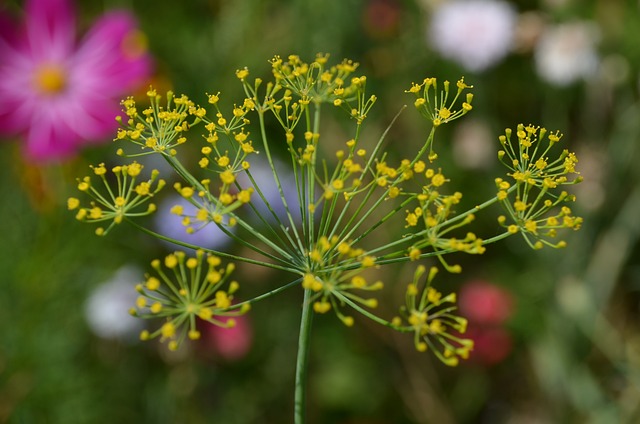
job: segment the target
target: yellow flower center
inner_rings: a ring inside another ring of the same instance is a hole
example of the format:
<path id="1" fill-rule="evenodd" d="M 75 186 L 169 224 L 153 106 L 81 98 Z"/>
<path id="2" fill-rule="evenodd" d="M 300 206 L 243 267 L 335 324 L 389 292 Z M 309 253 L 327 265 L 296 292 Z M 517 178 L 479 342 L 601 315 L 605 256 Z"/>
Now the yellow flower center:
<path id="1" fill-rule="evenodd" d="M 44 65 L 38 68 L 35 75 L 35 84 L 41 93 L 51 95 L 59 93 L 65 89 L 67 82 L 63 68 L 57 65 L 50 65 Z"/>
<path id="2" fill-rule="evenodd" d="M 438 113 L 439 117 L 446 120 L 447 119 L 451 116 L 451 112 L 448 108 L 444 107 L 440 109 Z"/>

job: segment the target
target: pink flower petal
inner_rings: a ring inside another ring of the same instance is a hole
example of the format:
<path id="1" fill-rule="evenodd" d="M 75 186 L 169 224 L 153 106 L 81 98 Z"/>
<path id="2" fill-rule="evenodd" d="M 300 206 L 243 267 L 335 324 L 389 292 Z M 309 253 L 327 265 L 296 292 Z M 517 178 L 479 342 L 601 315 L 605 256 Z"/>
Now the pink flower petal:
<path id="1" fill-rule="evenodd" d="M 69 56 L 75 46 L 75 13 L 70 0 L 27 0 L 25 8 L 25 16 L 26 32 L 30 51 L 33 57 L 41 60 L 59 61 Z"/>
<path id="2" fill-rule="evenodd" d="M 203 337 L 205 344 L 223 358 L 227 360 L 236 360 L 240 359 L 246 355 L 250 349 L 253 337 L 250 325 L 246 316 L 235 317 L 236 325 L 230 328 L 225 328 L 214 325 L 207 322 L 202 322 L 204 332 Z"/>
<path id="3" fill-rule="evenodd" d="M 464 336 L 470 338 L 474 341 L 474 346 L 470 356 L 471 361 L 489 366 L 494 365 L 503 361 L 508 356 L 512 349 L 513 345 L 512 337 L 508 331 L 499 327 L 478 327 L 470 326 Z"/>
<path id="4" fill-rule="evenodd" d="M 33 65 L 29 59 L 21 52 L 14 50 L 8 48 L 4 49 L 0 47 L 0 134 L 12 134 L 25 130 L 29 124 L 34 108 L 38 107 L 38 102 L 35 93 L 32 89 Z"/>
<path id="5" fill-rule="evenodd" d="M 72 69 L 76 83 L 90 90 L 95 90 L 105 95 L 120 96 L 135 85 L 141 82 L 150 74 L 151 66 L 151 59 L 147 52 L 144 37 L 137 29 L 135 19 L 127 12 L 111 12 L 99 19 L 82 42 L 73 59 Z"/>
<path id="6" fill-rule="evenodd" d="M 75 153 L 79 138 L 78 134 L 61 119 L 55 111 L 49 111 L 39 110 L 33 119 L 32 124 L 28 131 L 26 143 L 25 153 L 28 158 L 38 161 L 56 159 L 68 157 Z"/>
<path id="7" fill-rule="evenodd" d="M 509 292 L 502 288 L 484 281 L 471 281 L 463 286 L 460 291 L 458 303 L 462 315 L 474 322 L 486 324 L 498 324 L 502 323 L 510 317 L 513 311 L 513 299 Z"/>
<path id="8" fill-rule="evenodd" d="M 5 53 L 5 49 L 11 48 L 11 46 L 15 46 L 19 39 L 19 31 L 17 25 L 16 26 L 12 17 L 0 10 L 0 58 L 2 58 Z M 0 59 L 2 62 L 4 61 Z"/>
<path id="9" fill-rule="evenodd" d="M 72 93 L 67 98 L 57 99 L 55 103 L 57 104 L 59 119 L 76 132 L 80 138 L 85 139 L 81 144 L 87 144 L 98 139 L 112 139 L 117 125 L 115 118 L 120 112 L 117 102 L 113 98 L 101 96 L 97 93 Z"/>

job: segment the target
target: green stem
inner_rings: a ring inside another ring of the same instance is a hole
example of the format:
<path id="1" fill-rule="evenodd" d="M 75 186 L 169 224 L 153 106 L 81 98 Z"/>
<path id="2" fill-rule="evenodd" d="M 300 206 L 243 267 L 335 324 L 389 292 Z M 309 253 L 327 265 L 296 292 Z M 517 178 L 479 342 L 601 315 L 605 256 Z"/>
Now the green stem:
<path id="1" fill-rule="evenodd" d="M 240 309 L 246 304 L 253 304 L 257 302 L 275 295 L 292 287 L 300 284 L 302 278 L 298 278 L 298 279 L 265 293 L 262 294 L 243 302 L 240 302 L 231 306 L 229 309 L 235 310 L 236 309 Z"/>
<path id="2" fill-rule="evenodd" d="M 136 223 L 135 221 L 127 219 L 127 222 L 142 232 L 162 240 L 184 247 L 195 250 L 202 250 L 206 252 L 211 253 L 224 258 L 252 264 L 274 269 L 297 273 L 297 269 L 245 257 L 235 255 L 225 252 L 199 246 L 177 240 L 155 232 Z"/>
<path id="3" fill-rule="evenodd" d="M 412 330 L 412 327 L 399 327 L 394 325 L 390 322 L 381 318 L 374 314 L 361 307 L 356 303 L 341 293 L 337 291 L 333 292 L 334 296 L 350 306 L 365 316 L 379 324 L 384 326 L 389 327 L 401 332 L 407 332 Z"/>
<path id="4" fill-rule="evenodd" d="M 298 247 L 302 252 L 303 248 L 302 243 L 300 239 L 295 221 L 290 211 L 290 208 L 286 199 L 279 175 L 276 170 L 275 163 L 271 154 L 268 141 L 266 128 L 263 113 L 258 113 L 263 148 L 273 175 L 283 205 L 291 228 L 298 244 Z M 283 230 L 288 234 L 285 227 Z M 265 203 L 267 203 L 265 198 Z"/>
<path id="5" fill-rule="evenodd" d="M 311 310 L 311 302 L 310 300 L 312 292 L 309 288 L 304 291 L 304 298 L 302 308 L 301 322 L 298 343 L 298 348 L 296 365 L 295 386 L 294 413 L 294 424 L 304 424 L 305 420 L 306 390 L 306 377 L 308 365 L 308 350 L 310 342 L 310 333 L 313 314 Z"/>

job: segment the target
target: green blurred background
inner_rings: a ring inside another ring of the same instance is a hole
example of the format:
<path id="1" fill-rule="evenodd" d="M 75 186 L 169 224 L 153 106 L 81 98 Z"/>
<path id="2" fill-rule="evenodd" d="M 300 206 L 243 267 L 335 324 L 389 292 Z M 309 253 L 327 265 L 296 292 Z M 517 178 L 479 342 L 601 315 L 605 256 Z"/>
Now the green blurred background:
<path id="1" fill-rule="evenodd" d="M 493 177 L 504 174 L 495 157 L 497 136 L 507 127 L 531 122 L 564 132 L 563 144 L 577 152 L 585 182 L 574 189 L 578 199 L 573 210 L 586 219 L 581 231 L 565 235 L 569 248 L 531 252 L 520 239 L 493 246 L 482 257 L 460 257 L 463 274 L 440 277 L 439 288 L 448 293 L 480 279 L 508 292 L 513 305 L 509 319 L 499 327 L 509 340 L 496 360 L 477 358 L 450 370 L 429 355 L 416 353 L 410 339 L 358 319 L 354 328 L 346 328 L 329 314 L 314 321 L 309 388 L 309 422 L 354 424 L 413 423 L 640 423 L 640 262 L 638 258 L 640 223 L 639 149 L 640 143 L 640 3 L 635 0 L 510 0 L 516 12 L 516 31 L 511 49 L 484 70 L 469 70 L 444 56 L 430 40 L 431 19 L 446 0 L 193 0 L 178 2 L 144 0 L 78 1 L 81 28 L 87 28 L 103 11 L 122 6 L 136 13 L 156 62 L 155 87 L 183 92 L 204 104 L 204 93 L 221 91 L 229 103 L 243 95 L 233 71 L 247 65 L 254 76 L 267 75 L 271 56 L 295 53 L 311 61 L 317 52 L 329 52 L 334 60 L 354 58 L 378 99 L 368 124 L 374 134 L 384 129 L 403 104 L 412 101 L 403 91 L 429 75 L 456 81 L 462 75 L 475 86 L 474 111 L 441 133 L 437 141 L 445 173 L 471 202 L 494 194 Z M 113 143 L 86 151 L 73 162 L 43 166 L 25 164 L 14 141 L 0 144 L 0 386 L 0 423 L 291 423 L 293 381 L 301 292 L 295 289 L 256 305 L 248 317 L 253 341 L 248 353 L 230 358 L 202 345 L 172 355 L 153 343 L 140 343 L 129 337 L 100 337 L 87 322 L 87 303 L 92 294 L 125 267 L 140 268 L 140 279 L 150 260 L 166 253 L 168 248 L 124 226 L 101 239 L 66 210 L 65 199 L 74 192 L 75 177 L 86 173 L 86 166 L 113 157 Z M 597 63 L 592 72 L 563 85 L 545 78 L 537 66 L 538 44 L 554 26 L 575 22 L 588 25 Z M 422 142 L 426 126 L 412 110 L 407 110 L 391 131 L 398 150 Z M 260 293 L 282 281 L 278 273 L 238 269 L 238 277 L 247 293 Z M 386 277 L 392 298 L 400 299 L 412 271 L 408 268 L 396 286 Z M 496 210 L 476 221 L 478 234 L 495 225 Z M 393 305 L 381 306 L 392 316 Z"/>

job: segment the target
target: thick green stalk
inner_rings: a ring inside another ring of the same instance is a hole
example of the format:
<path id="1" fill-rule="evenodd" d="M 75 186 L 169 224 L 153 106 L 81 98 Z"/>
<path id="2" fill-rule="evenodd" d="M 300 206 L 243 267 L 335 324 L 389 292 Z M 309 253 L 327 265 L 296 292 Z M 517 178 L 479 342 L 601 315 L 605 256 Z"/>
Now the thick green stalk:
<path id="1" fill-rule="evenodd" d="M 302 310 L 300 330 L 298 342 L 298 348 L 296 365 L 294 405 L 294 424 L 304 424 L 305 420 L 306 398 L 306 378 L 308 366 L 308 350 L 310 342 L 310 333 L 313 314 L 310 300 L 312 292 L 310 289 L 305 289 Z"/>

